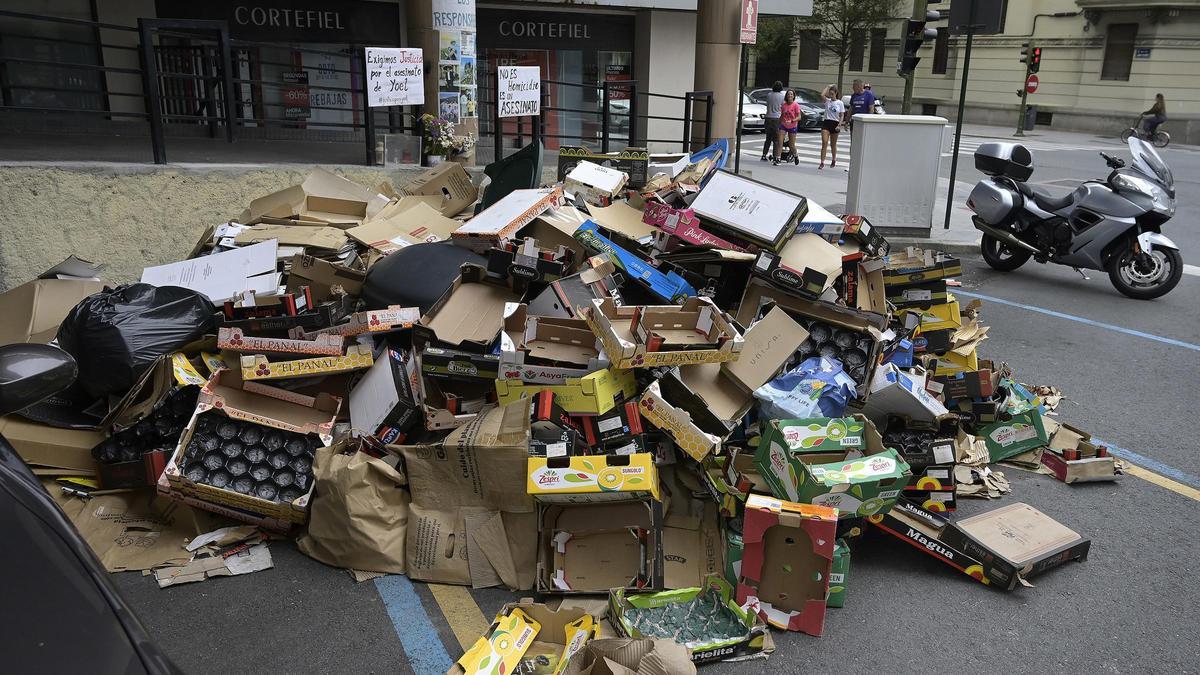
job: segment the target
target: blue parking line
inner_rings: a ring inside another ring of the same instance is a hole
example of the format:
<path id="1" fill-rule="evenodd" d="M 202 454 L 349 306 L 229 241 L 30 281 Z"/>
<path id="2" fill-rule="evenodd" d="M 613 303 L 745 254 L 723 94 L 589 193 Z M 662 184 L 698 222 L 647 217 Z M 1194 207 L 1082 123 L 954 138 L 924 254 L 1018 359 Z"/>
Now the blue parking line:
<path id="1" fill-rule="evenodd" d="M 1095 444 L 1105 446 L 1115 455 L 1123 459 L 1127 459 L 1135 464 L 1194 488 L 1200 489 L 1200 477 L 1196 476 L 1135 452 L 1109 443 L 1099 438 L 1094 437 L 1090 440 Z"/>
<path id="2" fill-rule="evenodd" d="M 987 295 L 969 292 L 964 290 L 954 289 L 954 294 L 983 300 L 999 304 L 1023 309 L 1100 328 L 1155 341 L 1195 351 L 1200 351 L 1200 345 L 1195 344 L 1097 321 L 1090 319 Z"/>
<path id="3" fill-rule="evenodd" d="M 453 663 L 420 600 L 410 580 L 405 575 L 389 575 L 374 580 L 379 594 L 384 603 L 397 635 L 401 642 L 412 670 L 419 675 L 445 673 Z"/>

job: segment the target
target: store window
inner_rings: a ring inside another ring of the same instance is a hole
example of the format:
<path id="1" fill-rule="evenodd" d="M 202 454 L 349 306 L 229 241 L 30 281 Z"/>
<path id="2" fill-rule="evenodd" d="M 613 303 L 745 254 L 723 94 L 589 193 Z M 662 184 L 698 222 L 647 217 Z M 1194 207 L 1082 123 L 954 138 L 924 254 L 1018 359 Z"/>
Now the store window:
<path id="1" fill-rule="evenodd" d="M 937 29 L 937 36 L 935 42 L 932 69 L 932 74 L 946 74 L 948 69 L 949 45 L 949 28 L 942 27 Z"/>
<path id="2" fill-rule="evenodd" d="M 798 31 L 798 48 L 799 54 L 797 67 L 801 70 L 816 70 L 819 68 L 820 54 L 820 41 L 821 35 L 820 30 L 807 29 Z"/>
<path id="3" fill-rule="evenodd" d="M 868 68 L 869 72 L 878 73 L 883 73 L 885 54 L 885 46 L 887 31 L 885 28 L 876 28 L 871 31 L 869 64 Z"/>
<path id="4" fill-rule="evenodd" d="M 1101 80 L 1118 80 L 1125 81 L 1129 80 L 1134 52 L 1134 44 L 1137 38 L 1138 24 L 1112 24 L 1108 26 L 1101 76 Z"/>
<path id="5" fill-rule="evenodd" d="M 863 70 L 866 45 L 866 31 L 862 29 L 857 29 L 851 32 L 850 38 L 848 60 L 848 70 L 855 72 L 860 72 Z"/>

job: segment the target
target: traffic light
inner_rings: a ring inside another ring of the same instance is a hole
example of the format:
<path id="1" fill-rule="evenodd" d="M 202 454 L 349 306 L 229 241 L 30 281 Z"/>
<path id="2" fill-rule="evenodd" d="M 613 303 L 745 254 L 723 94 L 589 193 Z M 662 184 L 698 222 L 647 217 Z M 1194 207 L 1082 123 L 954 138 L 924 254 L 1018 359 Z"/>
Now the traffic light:
<path id="1" fill-rule="evenodd" d="M 1021 62 L 1026 65 L 1028 73 L 1036 73 L 1039 71 L 1042 52 L 1041 47 L 1031 47 L 1030 43 L 1027 42 L 1022 44 L 1021 58 Z"/>
<path id="2" fill-rule="evenodd" d="M 919 50 L 925 41 L 936 39 L 938 33 L 936 29 L 926 27 L 927 22 L 941 20 L 940 12 L 930 10 L 926 12 L 925 20 L 919 20 L 911 19 L 907 21 L 905 36 L 900 54 L 900 58 L 897 67 L 897 71 L 902 77 L 913 73 L 920 59 L 917 55 Z"/>

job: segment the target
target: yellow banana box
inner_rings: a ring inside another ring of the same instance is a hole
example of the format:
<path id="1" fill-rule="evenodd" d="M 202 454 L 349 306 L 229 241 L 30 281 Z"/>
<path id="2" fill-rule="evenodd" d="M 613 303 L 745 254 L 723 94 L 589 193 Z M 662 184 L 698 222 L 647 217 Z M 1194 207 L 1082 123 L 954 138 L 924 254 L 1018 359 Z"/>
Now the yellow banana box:
<path id="1" fill-rule="evenodd" d="M 529 457 L 527 492 L 537 500 L 548 503 L 585 503 L 633 500 L 649 497 L 660 499 L 659 481 L 653 453 L 638 453 L 629 455 L 602 455 L 555 457 Z"/>

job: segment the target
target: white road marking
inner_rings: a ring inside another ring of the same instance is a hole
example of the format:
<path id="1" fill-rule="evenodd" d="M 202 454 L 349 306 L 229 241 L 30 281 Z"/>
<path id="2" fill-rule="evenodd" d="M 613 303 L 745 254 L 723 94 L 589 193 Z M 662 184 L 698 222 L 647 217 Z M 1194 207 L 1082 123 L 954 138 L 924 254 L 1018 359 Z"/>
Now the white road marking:
<path id="1" fill-rule="evenodd" d="M 1183 273 L 1188 275 L 1195 276 L 1200 276 L 1200 266 L 1193 265 L 1189 264 L 1183 264 Z"/>

